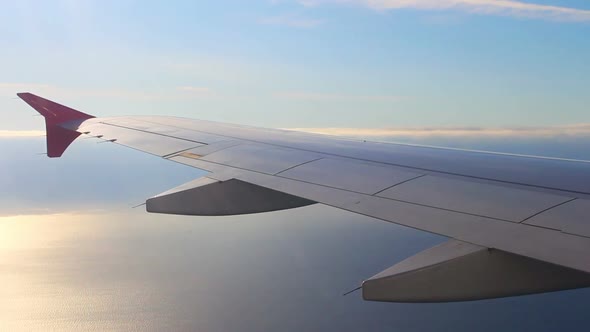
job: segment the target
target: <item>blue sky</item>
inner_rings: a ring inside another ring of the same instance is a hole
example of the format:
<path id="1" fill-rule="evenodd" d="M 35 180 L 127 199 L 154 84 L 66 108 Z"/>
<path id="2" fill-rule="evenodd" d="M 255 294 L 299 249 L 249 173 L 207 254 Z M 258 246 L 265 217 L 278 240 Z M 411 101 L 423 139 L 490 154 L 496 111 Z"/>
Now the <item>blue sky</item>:
<path id="1" fill-rule="evenodd" d="M 64 1 L 0 1 L 0 170 L 0 285 L 0 328 L 84 330 L 132 329 L 229 331 L 292 330 L 445 330 L 572 330 L 588 327 L 589 289 L 467 303 L 417 305 L 362 302 L 358 293 L 340 297 L 360 281 L 409 256 L 442 241 L 440 237 L 322 206 L 247 216 L 211 218 L 156 215 L 130 208 L 151 196 L 203 175 L 200 171 L 111 144 L 98 144 L 93 140 L 78 140 L 60 160 L 34 154 L 45 150 L 44 137 L 15 138 L 14 130 L 29 137 L 44 128 L 42 118 L 14 95 L 20 91 L 30 91 L 96 115 L 153 114 L 175 115 L 272 127 L 431 128 L 440 137 L 427 137 L 428 130 L 400 130 L 392 132 L 416 143 L 590 160 L 587 136 L 577 134 L 590 132 L 590 61 L 590 3 L 586 1 L 381 0 L 315 1 Z M 361 135 L 388 136 L 388 132 L 362 129 Z M 509 126 L 512 130 L 476 129 Z"/>
<path id="2" fill-rule="evenodd" d="M 473 0 L 451 1 L 412 0 L 206 1 L 2 1 L 0 16 L 0 108 L 5 117 L 0 130 L 42 129 L 41 119 L 32 121 L 23 102 L 11 99 L 15 92 L 28 90 L 97 115 L 164 114 L 273 127 L 462 127 L 469 126 L 488 127 L 568 125 L 589 122 L 590 87 L 590 5 L 589 1 L 495 1 Z"/>

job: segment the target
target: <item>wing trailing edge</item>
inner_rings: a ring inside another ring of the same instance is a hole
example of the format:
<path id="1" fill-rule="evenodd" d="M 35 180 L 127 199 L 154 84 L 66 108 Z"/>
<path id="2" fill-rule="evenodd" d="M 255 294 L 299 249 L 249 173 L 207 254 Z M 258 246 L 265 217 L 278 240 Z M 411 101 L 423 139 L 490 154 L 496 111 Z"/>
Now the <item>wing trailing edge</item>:
<path id="1" fill-rule="evenodd" d="M 45 118 L 47 139 L 47 155 L 52 158 L 60 157 L 71 143 L 80 135 L 80 133 L 66 128 L 62 125 L 74 122 L 80 123 L 86 120 L 95 117 L 68 107 L 26 92 L 27 93 L 17 93 L 17 96 L 27 103 Z"/>

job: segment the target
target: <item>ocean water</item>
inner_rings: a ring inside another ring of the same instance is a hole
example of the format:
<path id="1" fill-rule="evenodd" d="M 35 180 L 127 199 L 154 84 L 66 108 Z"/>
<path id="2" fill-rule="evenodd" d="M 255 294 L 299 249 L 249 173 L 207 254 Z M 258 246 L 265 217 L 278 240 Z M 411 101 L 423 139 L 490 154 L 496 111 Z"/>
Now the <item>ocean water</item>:
<path id="1" fill-rule="evenodd" d="M 0 189 L 0 331 L 34 330 L 91 331 L 121 330 L 125 331 L 164 330 L 199 331 L 423 331 L 441 330 L 462 331 L 585 331 L 590 325 L 587 309 L 590 305 L 590 289 L 585 289 L 501 299 L 449 304 L 405 304 L 364 302 L 358 292 L 342 296 L 365 279 L 409 256 L 446 240 L 441 237 L 318 205 L 274 213 L 229 217 L 189 217 L 148 214 L 140 208 L 130 208 L 148 197 L 204 174 L 199 171 L 116 146 L 85 141 L 76 142 L 62 159 L 48 159 L 34 153 L 43 151 L 43 140 L 30 139 L 0 139 Z M 418 143 L 584 159 L 590 159 L 589 139 L 582 136 L 539 139 L 509 138 L 397 139 Z"/>

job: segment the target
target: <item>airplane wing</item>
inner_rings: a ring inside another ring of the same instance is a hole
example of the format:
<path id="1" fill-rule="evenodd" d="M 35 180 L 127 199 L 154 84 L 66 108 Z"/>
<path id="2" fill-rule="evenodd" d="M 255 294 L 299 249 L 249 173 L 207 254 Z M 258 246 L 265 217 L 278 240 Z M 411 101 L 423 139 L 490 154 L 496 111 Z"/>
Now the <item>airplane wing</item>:
<path id="1" fill-rule="evenodd" d="M 284 130 L 268 129 L 164 116 L 137 116 L 97 118 L 29 93 L 16 94 L 46 118 L 48 157 L 59 157 L 79 135 L 87 135 L 149 153 L 158 157 L 208 171 L 208 175 L 146 200 L 147 212 L 208 216 L 246 214 L 288 209 L 318 203 L 448 237 L 449 241 L 413 256 L 364 281 L 362 285 L 363 298 L 367 300 L 394 302 L 441 302 L 475 300 L 571 289 L 590 286 L 590 162 L 582 161 L 353 140 Z"/>

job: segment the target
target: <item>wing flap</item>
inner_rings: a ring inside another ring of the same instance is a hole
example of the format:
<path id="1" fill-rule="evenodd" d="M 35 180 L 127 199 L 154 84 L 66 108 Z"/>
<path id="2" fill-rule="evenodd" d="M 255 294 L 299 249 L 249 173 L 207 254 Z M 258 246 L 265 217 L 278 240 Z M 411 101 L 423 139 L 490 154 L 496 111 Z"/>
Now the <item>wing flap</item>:
<path id="1" fill-rule="evenodd" d="M 377 196 L 434 207 L 478 215 L 515 222 L 520 222 L 542 211 L 561 204 L 573 199 L 572 196 L 554 194 L 514 188 L 504 185 L 494 184 L 482 181 L 468 181 L 450 177 L 429 175 L 409 181 L 379 193 Z"/>
<path id="2" fill-rule="evenodd" d="M 346 159 L 339 159 L 333 158 L 324 158 L 292 168 L 281 173 L 280 176 L 296 180 L 319 184 L 321 185 L 368 194 L 374 194 L 391 187 L 418 177 L 425 174 L 392 167 L 365 162 Z"/>
<path id="3" fill-rule="evenodd" d="M 266 144 L 256 144 L 248 143 L 230 147 L 229 148 L 214 152 L 202 158 L 204 161 L 260 172 L 268 174 L 276 174 L 288 169 L 319 159 L 321 155 L 308 152 L 291 149 L 287 149 L 270 146 Z"/>
<path id="4" fill-rule="evenodd" d="M 536 215 L 524 222 L 531 225 L 549 228 L 556 229 L 566 233 L 575 234 L 583 236 L 590 237 L 590 201 L 583 199 L 576 199 Z"/>
<path id="5" fill-rule="evenodd" d="M 243 144 L 243 142 L 238 140 L 228 140 L 222 141 L 212 143 L 202 146 L 184 151 L 180 153 L 169 156 L 170 157 L 181 156 L 186 158 L 195 159 L 199 159 L 212 153 L 228 148 L 238 145 Z"/>

